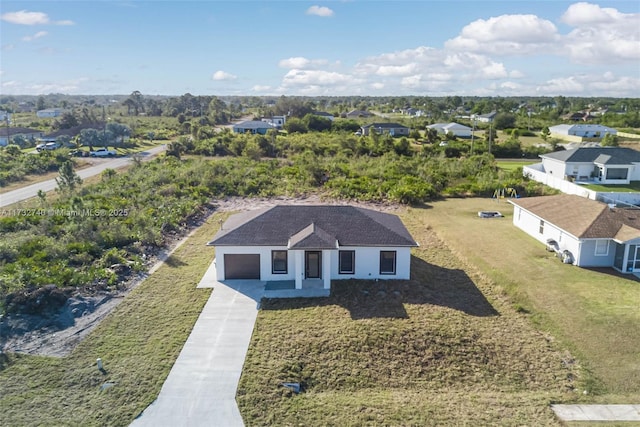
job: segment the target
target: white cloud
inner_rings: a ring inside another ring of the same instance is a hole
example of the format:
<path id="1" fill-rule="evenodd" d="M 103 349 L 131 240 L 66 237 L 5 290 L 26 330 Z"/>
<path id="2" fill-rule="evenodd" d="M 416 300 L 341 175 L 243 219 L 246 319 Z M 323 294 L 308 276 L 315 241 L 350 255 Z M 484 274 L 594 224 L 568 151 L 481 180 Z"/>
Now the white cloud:
<path id="1" fill-rule="evenodd" d="M 352 76 L 335 72 L 320 70 L 307 70 L 291 69 L 284 77 L 283 85 L 288 86 L 293 86 L 316 85 L 322 86 L 351 83 L 355 81 Z"/>
<path id="2" fill-rule="evenodd" d="M 307 15 L 313 15 L 323 17 L 330 17 L 334 15 L 334 11 L 331 9 L 327 7 L 314 5 L 314 6 L 309 7 L 306 12 Z"/>
<path id="3" fill-rule="evenodd" d="M 7 22 L 15 24 L 24 25 L 40 25 L 49 23 L 49 18 L 46 13 L 38 12 L 32 12 L 25 10 L 14 12 L 8 12 L 0 15 L 0 19 Z"/>
<path id="4" fill-rule="evenodd" d="M 384 65 L 379 67 L 375 73 L 381 76 L 399 76 L 408 75 L 416 72 L 417 64 L 413 63 L 402 65 Z"/>
<path id="5" fill-rule="evenodd" d="M 280 68 L 297 69 L 301 69 L 316 68 L 320 66 L 327 65 L 328 61 L 324 59 L 319 59 L 311 60 L 304 57 L 290 57 L 292 58 L 284 59 L 280 60 L 278 64 Z"/>
<path id="6" fill-rule="evenodd" d="M 272 88 L 271 86 L 267 85 L 255 85 L 252 87 L 252 91 L 257 92 L 266 92 L 271 90 Z"/>
<path id="7" fill-rule="evenodd" d="M 385 84 L 380 82 L 376 82 L 371 84 L 371 87 L 376 90 L 380 90 L 384 88 L 385 86 Z"/>
<path id="8" fill-rule="evenodd" d="M 525 74 L 522 72 L 518 70 L 513 70 L 509 72 L 509 77 L 512 78 L 521 78 L 525 77 Z"/>
<path id="9" fill-rule="evenodd" d="M 236 80 L 237 76 L 233 74 L 220 70 L 219 70 L 212 74 L 212 80 L 219 81 L 229 81 Z"/>
<path id="10" fill-rule="evenodd" d="M 547 51 L 552 47 L 558 36 L 556 26 L 551 22 L 530 14 L 528 15 L 503 15 L 485 20 L 479 19 L 464 27 L 459 36 L 445 42 L 445 47 L 452 50 L 489 53 L 501 55 L 519 55 Z"/>
<path id="11" fill-rule="evenodd" d="M 571 5 L 562 16 L 562 21 L 569 25 L 575 27 L 565 38 L 565 48 L 573 62 L 584 64 L 608 64 L 612 62 L 631 62 L 640 60 L 640 33 L 638 29 L 640 25 L 640 13 L 624 14 L 613 8 L 602 8 L 598 5 L 582 2 Z"/>
<path id="12" fill-rule="evenodd" d="M 552 96 L 561 94 L 565 95 L 574 94 L 583 94 L 585 87 L 576 76 L 569 76 L 571 77 L 557 78 L 549 80 L 542 85 L 537 87 L 536 90 L 539 94 Z"/>
<path id="13" fill-rule="evenodd" d="M 626 16 L 613 8 L 602 8 L 598 5 L 585 2 L 581 2 L 570 5 L 566 12 L 561 17 L 562 22 L 575 27 L 588 25 L 609 24 L 614 24 L 622 19 Z"/>
<path id="14" fill-rule="evenodd" d="M 63 20 L 52 22 L 46 13 L 40 12 L 33 12 L 25 10 L 14 12 L 8 12 L 0 15 L 0 19 L 7 22 L 20 25 L 43 25 L 52 23 L 56 25 L 72 25 L 75 23 L 70 20 Z"/>
<path id="15" fill-rule="evenodd" d="M 3 51 L 9 51 L 15 48 L 15 45 L 13 44 L 3 44 L 0 49 Z"/>
<path id="16" fill-rule="evenodd" d="M 40 31 L 30 36 L 25 36 L 21 39 L 24 41 L 28 41 L 26 42 L 32 41 L 45 36 L 49 33 L 45 31 Z"/>

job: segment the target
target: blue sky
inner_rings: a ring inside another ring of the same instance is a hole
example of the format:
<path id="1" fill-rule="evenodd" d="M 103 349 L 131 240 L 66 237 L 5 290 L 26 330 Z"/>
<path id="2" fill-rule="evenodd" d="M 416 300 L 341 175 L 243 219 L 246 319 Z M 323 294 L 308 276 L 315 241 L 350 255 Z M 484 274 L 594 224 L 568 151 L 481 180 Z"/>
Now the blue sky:
<path id="1" fill-rule="evenodd" d="M 482 1 L 478 0 L 406 1 L 172 1 L 56 0 L 34 2 L 3 0 L 0 4 L 0 94 L 128 94 L 137 89 L 147 95 L 180 95 L 188 92 L 197 95 L 419 95 L 423 96 L 472 95 L 485 96 L 542 95 L 640 97 L 640 2 L 636 0 L 583 2 L 553 0 L 519 1 Z"/>

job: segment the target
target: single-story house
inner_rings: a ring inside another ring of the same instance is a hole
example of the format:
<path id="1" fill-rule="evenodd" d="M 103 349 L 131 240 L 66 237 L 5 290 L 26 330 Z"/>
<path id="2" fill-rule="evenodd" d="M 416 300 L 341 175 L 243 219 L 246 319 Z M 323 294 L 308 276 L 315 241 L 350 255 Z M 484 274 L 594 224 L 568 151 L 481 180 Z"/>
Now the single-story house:
<path id="1" fill-rule="evenodd" d="M 492 111 L 492 112 L 484 114 L 476 115 L 472 115 L 471 118 L 479 122 L 484 123 L 492 123 L 494 120 L 497 113 L 496 111 Z"/>
<path id="2" fill-rule="evenodd" d="M 237 133 L 243 133 L 262 134 L 262 135 L 266 134 L 268 130 L 274 129 L 278 128 L 276 126 L 270 123 L 263 121 L 251 120 L 253 121 L 246 121 L 233 125 L 233 131 Z"/>
<path id="3" fill-rule="evenodd" d="M 562 117 L 564 119 L 562 120 L 573 121 L 586 121 L 594 119 L 596 117 L 587 112 L 577 112 L 573 113 L 570 113 Z"/>
<path id="4" fill-rule="evenodd" d="M 53 118 L 61 116 L 64 112 L 66 110 L 59 108 L 47 108 L 49 109 L 45 109 L 37 111 L 36 114 L 38 118 Z"/>
<path id="5" fill-rule="evenodd" d="M 453 122 L 449 123 L 435 123 L 426 127 L 430 129 L 434 129 L 440 134 L 446 135 L 450 132 L 453 133 L 456 137 L 460 137 L 464 138 L 471 137 L 472 133 L 472 128 Z"/>
<path id="6" fill-rule="evenodd" d="M 10 122 L 11 118 L 11 113 L 8 112 L 3 110 L 0 110 L 0 121 L 6 122 L 8 119 Z"/>
<path id="7" fill-rule="evenodd" d="M 361 127 L 361 133 L 366 136 L 369 135 L 371 128 L 379 134 L 388 134 L 392 136 L 408 136 L 411 128 L 395 123 L 373 123 L 368 125 Z"/>
<path id="8" fill-rule="evenodd" d="M 547 249 L 556 251 L 563 261 L 582 267 L 611 267 L 623 273 L 640 273 L 640 209 L 620 208 L 586 198 L 573 195 L 562 194 L 558 195 L 515 199 L 510 199 L 509 203 L 514 205 L 513 224 L 548 247 Z"/>
<path id="9" fill-rule="evenodd" d="M 269 118 L 262 118 L 261 121 L 268 123 L 274 126 L 279 129 L 282 129 L 286 121 L 286 116 L 273 116 Z"/>
<path id="10" fill-rule="evenodd" d="M 616 135 L 618 130 L 597 124 L 576 124 L 572 125 L 566 124 L 562 124 L 549 127 L 550 134 L 560 136 L 575 136 L 583 138 L 603 138 L 605 135 L 610 134 Z"/>
<path id="11" fill-rule="evenodd" d="M 2 126 L 4 127 L 0 127 L 0 146 L 5 146 L 9 144 L 15 137 L 20 136 L 33 142 L 44 135 L 44 132 L 40 131 L 40 130 L 22 127 L 6 127 Z"/>
<path id="12" fill-rule="evenodd" d="M 353 110 L 347 113 L 346 112 L 346 117 L 349 118 L 369 117 L 372 116 L 372 113 L 362 110 Z"/>
<path id="13" fill-rule="evenodd" d="M 330 113 L 326 112 L 318 111 L 313 111 L 312 114 L 317 116 L 325 118 L 331 121 L 334 121 L 334 115 Z"/>
<path id="14" fill-rule="evenodd" d="M 231 216 L 207 245 L 215 247 L 216 255 L 215 263 L 217 280 L 250 279 L 265 281 L 268 290 L 269 282 L 288 283 L 292 290 L 317 287 L 330 291 L 331 280 L 349 279 L 410 279 L 411 248 L 418 246 L 397 215 L 346 205 L 278 205 L 272 207 L 249 211 Z"/>
<path id="15" fill-rule="evenodd" d="M 542 162 L 542 168 L 536 168 L 556 178 L 574 181 L 593 181 L 604 184 L 627 184 L 631 181 L 640 181 L 640 152 L 625 147 L 583 147 L 573 149 L 548 153 L 540 155 Z"/>

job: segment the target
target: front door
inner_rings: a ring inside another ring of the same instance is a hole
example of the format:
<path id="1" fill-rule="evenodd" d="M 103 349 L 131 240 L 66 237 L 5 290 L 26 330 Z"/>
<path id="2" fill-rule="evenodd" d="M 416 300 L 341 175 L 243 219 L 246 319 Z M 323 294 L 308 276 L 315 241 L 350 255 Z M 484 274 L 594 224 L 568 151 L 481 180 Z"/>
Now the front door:
<path id="1" fill-rule="evenodd" d="M 307 279 L 316 279 L 321 278 L 321 251 L 306 251 L 306 260 L 305 264 L 306 276 Z"/>

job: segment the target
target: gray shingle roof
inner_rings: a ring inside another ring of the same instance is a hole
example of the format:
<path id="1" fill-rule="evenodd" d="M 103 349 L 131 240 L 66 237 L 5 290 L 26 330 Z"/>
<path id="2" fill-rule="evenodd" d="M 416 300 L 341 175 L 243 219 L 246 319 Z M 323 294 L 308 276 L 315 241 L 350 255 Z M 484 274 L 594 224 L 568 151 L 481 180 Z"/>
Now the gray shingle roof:
<path id="1" fill-rule="evenodd" d="M 610 209 L 607 204 L 586 198 L 573 195 L 563 194 L 559 195 L 514 199 L 510 200 L 511 203 L 524 209 L 578 238 L 609 238 L 626 241 L 640 237 L 640 209 L 634 209 L 616 208 Z"/>
<path id="2" fill-rule="evenodd" d="M 407 128 L 406 126 L 396 123 L 373 123 L 362 127 L 365 128 L 372 128 L 370 127 L 377 128 L 387 129 L 396 128 Z"/>
<path id="3" fill-rule="evenodd" d="M 288 248 L 292 249 L 334 249 L 338 247 L 338 243 L 335 237 L 321 228 L 312 223 L 299 232 L 292 236 L 289 240 Z"/>
<path id="4" fill-rule="evenodd" d="M 541 158 L 546 158 L 558 160 L 565 162 L 586 163 L 591 163 L 595 162 L 612 165 L 627 165 L 633 162 L 640 162 L 640 152 L 634 150 L 629 148 L 621 147 L 585 147 L 581 148 L 577 148 L 540 155 Z"/>
<path id="5" fill-rule="evenodd" d="M 336 248 L 336 240 L 340 246 L 418 246 L 398 216 L 368 209 L 343 205 L 279 205 L 274 207 L 232 215 L 208 245 L 227 246 L 285 246 L 292 245 L 298 248 Z"/>

